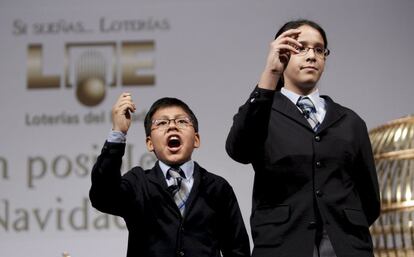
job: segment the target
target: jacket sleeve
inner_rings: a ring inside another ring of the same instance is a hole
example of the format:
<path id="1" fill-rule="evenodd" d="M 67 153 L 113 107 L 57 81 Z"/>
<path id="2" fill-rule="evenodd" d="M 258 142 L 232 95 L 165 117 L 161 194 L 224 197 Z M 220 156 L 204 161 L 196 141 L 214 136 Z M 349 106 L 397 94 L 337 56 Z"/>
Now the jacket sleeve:
<path id="1" fill-rule="evenodd" d="M 377 174 L 371 145 L 367 131 L 366 125 L 362 121 L 362 127 L 360 133 L 361 137 L 360 142 L 360 147 L 359 152 L 357 158 L 357 166 L 355 172 L 355 181 L 357 190 L 361 199 L 362 205 L 363 210 L 367 218 L 368 224 L 371 225 L 379 217 L 381 205 L 379 188 Z"/>
<path id="2" fill-rule="evenodd" d="M 221 191 L 219 197 L 220 206 L 219 209 L 221 212 L 220 217 L 220 224 L 221 232 L 219 236 L 220 240 L 221 250 L 223 254 L 223 257 L 250 257 L 250 248 L 248 235 L 245 226 L 238 203 L 232 187 L 224 180 L 224 186 Z"/>
<path id="3" fill-rule="evenodd" d="M 90 189 L 89 196 L 93 207 L 103 212 L 120 216 L 124 216 L 125 211 L 132 196 L 132 190 L 129 181 L 123 178 L 120 171 L 122 163 L 122 159 L 125 149 L 125 143 L 115 143 L 105 142 L 102 150 L 92 170 L 91 177 L 92 184 Z"/>
<path id="4" fill-rule="evenodd" d="M 240 107 L 237 114 L 233 117 L 233 124 L 228 135 L 226 142 L 226 150 L 230 157 L 236 161 L 246 164 L 252 162 L 260 152 L 267 135 L 267 130 L 273 98 L 275 91 L 262 89 L 256 87 L 245 104 Z"/>

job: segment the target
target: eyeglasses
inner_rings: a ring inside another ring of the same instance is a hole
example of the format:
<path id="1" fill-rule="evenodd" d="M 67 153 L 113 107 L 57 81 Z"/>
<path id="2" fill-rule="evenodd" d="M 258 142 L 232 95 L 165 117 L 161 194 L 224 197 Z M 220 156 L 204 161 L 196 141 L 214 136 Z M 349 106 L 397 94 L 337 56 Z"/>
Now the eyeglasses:
<path id="1" fill-rule="evenodd" d="M 300 52 L 296 55 L 300 55 L 300 56 L 304 55 L 308 53 L 310 49 L 313 49 L 314 52 L 317 57 L 322 58 L 327 56 L 330 54 L 330 50 L 326 48 L 320 47 L 296 47 L 296 49 Z"/>
<path id="2" fill-rule="evenodd" d="M 167 129 L 170 125 L 171 121 L 174 121 L 174 123 L 178 128 L 183 129 L 193 125 L 191 119 L 188 117 L 177 117 L 179 118 L 165 119 L 156 119 L 152 120 L 153 128 L 151 129 L 159 129 L 163 130 Z"/>

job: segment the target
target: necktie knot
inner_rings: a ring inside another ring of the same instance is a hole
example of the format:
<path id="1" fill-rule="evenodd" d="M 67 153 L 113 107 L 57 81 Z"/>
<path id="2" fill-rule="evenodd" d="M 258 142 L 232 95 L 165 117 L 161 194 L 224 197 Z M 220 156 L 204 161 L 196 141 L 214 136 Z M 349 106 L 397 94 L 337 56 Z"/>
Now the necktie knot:
<path id="1" fill-rule="evenodd" d="M 313 103 L 310 99 L 311 98 L 304 96 L 306 97 L 301 96 L 298 100 L 297 105 L 302 111 L 304 114 L 308 115 L 313 112 L 314 113 L 316 113 L 316 109 Z"/>
<path id="2" fill-rule="evenodd" d="M 175 168 L 173 167 L 169 169 L 167 173 L 167 179 L 174 178 L 174 179 L 181 178 L 181 179 L 184 178 L 184 179 L 186 178 L 185 174 L 181 168 Z"/>
<path id="3" fill-rule="evenodd" d="M 305 96 L 301 96 L 298 100 L 296 105 L 298 106 L 302 113 L 309 123 L 313 129 L 315 132 L 320 124 L 316 116 L 316 110 L 315 106 L 309 97 Z"/>

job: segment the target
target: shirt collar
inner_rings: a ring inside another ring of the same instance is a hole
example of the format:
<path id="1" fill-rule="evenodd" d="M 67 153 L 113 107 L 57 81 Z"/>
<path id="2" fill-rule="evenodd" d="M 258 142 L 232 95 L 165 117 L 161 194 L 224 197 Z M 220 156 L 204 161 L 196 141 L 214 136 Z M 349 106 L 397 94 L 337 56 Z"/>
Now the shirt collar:
<path id="1" fill-rule="evenodd" d="M 312 102 L 315 106 L 316 110 L 321 110 L 319 109 L 324 108 L 322 100 L 321 96 L 320 98 L 319 90 L 317 88 L 310 94 L 305 96 L 309 97 Z M 296 104 L 298 100 L 302 95 L 300 95 L 283 87 L 281 89 L 281 93 L 284 95 L 296 105 Z"/>
<path id="2" fill-rule="evenodd" d="M 192 160 L 190 160 L 180 166 L 181 170 L 183 171 L 186 177 L 186 180 L 192 178 L 194 170 L 194 161 Z M 167 177 L 167 171 L 172 167 L 166 164 L 161 161 L 159 161 L 159 166 L 161 169 L 165 177 L 166 179 Z"/>

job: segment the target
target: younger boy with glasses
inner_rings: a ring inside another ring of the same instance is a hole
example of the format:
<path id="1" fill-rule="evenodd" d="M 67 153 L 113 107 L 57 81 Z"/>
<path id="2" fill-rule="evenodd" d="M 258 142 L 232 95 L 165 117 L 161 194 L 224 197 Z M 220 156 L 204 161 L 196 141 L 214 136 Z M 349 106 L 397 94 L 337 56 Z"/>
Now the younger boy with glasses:
<path id="1" fill-rule="evenodd" d="M 120 172 L 125 146 L 126 134 L 131 124 L 131 115 L 136 109 L 129 93 L 122 93 L 112 110 L 113 128 L 92 171 L 92 185 L 90 191 L 91 204 L 100 211 L 123 217 L 129 230 L 129 235 L 127 256 L 164 257 L 189 256 L 193 257 L 239 257 L 250 256 L 249 242 L 236 197 L 229 183 L 224 179 L 207 171 L 191 159 L 192 151 L 200 146 L 197 118 L 189 107 L 177 98 L 161 98 L 152 105 L 145 118 L 146 145 L 148 150 L 154 152 L 158 160 L 152 169 L 144 170 L 140 167 L 135 167 L 122 176 Z"/>

